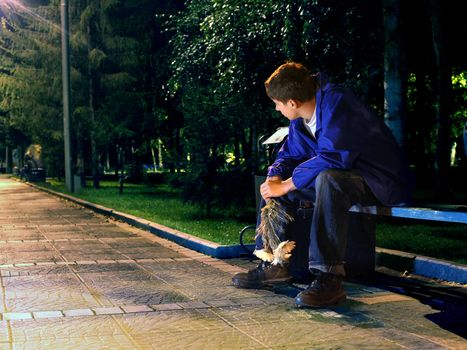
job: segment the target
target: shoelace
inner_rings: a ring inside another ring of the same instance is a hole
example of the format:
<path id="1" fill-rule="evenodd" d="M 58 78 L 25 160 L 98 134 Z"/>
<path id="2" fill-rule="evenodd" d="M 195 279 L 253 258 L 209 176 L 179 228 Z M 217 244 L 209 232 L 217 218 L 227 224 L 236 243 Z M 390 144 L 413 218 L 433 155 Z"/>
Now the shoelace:
<path id="1" fill-rule="evenodd" d="M 249 271 L 251 273 L 255 274 L 263 272 L 269 265 L 270 267 L 270 263 L 263 261 L 254 269 Z"/>
<path id="2" fill-rule="evenodd" d="M 308 287 L 307 289 L 312 290 L 318 290 L 320 289 L 324 279 L 322 274 L 317 274 L 315 278 Z"/>

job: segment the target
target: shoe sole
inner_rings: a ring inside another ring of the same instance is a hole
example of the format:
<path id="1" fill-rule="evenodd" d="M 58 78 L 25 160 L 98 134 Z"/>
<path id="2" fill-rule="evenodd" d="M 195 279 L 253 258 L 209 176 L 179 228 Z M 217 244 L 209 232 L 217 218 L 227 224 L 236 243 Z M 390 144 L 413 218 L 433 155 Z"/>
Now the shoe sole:
<path id="1" fill-rule="evenodd" d="M 240 281 L 232 280 L 234 286 L 238 288 L 247 289 L 258 289 L 277 286 L 291 284 L 293 277 L 289 277 L 291 278 L 270 280 L 266 282 L 256 283 L 251 283 Z"/>
<path id="2" fill-rule="evenodd" d="M 329 300 L 324 303 L 317 305 L 307 304 L 302 301 L 299 301 L 295 300 L 296 306 L 298 308 L 322 308 L 332 306 L 336 306 L 346 301 L 346 294 L 345 292 L 341 294 L 340 294 Z"/>

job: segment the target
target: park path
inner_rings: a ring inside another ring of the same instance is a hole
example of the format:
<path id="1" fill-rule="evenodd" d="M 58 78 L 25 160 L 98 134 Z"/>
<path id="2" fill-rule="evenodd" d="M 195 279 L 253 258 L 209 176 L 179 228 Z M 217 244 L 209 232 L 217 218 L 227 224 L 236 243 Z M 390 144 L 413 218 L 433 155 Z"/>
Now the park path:
<path id="1" fill-rule="evenodd" d="M 324 310 L 296 309 L 292 297 L 304 286 L 296 285 L 278 291 L 235 289 L 230 282 L 232 274 L 252 265 L 249 261 L 238 259 L 223 261 L 195 252 L 141 230 L 112 220 L 64 200 L 3 176 L 0 180 L 0 274 L 1 278 L 0 329 L 0 349 L 229 349 L 467 349 L 467 341 L 457 334 L 465 334 L 462 320 L 439 321 L 441 311 L 405 293 L 401 287 L 385 288 L 380 286 L 345 282 L 350 299 L 342 306 Z"/>

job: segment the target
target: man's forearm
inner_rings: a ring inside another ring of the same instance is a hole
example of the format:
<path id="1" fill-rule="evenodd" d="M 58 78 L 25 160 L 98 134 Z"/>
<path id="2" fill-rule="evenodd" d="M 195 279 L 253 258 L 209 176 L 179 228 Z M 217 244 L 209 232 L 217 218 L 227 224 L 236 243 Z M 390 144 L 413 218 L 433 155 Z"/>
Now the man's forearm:
<path id="1" fill-rule="evenodd" d="M 286 189 L 286 193 L 296 190 L 297 188 L 293 182 L 292 179 L 292 177 L 291 177 L 284 181 L 282 181 L 282 183 Z"/>
<path id="2" fill-rule="evenodd" d="M 296 189 L 296 187 L 291 178 L 284 181 L 276 180 L 268 180 L 261 185 L 260 190 L 262 197 L 266 200 L 270 198 L 279 197 L 284 195 Z"/>

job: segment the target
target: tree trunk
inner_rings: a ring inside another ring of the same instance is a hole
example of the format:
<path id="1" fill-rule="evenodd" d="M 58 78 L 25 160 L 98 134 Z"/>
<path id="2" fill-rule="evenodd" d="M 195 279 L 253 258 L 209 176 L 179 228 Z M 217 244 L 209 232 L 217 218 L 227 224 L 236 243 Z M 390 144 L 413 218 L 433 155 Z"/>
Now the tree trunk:
<path id="1" fill-rule="evenodd" d="M 89 66 L 89 104 L 92 128 L 90 137 L 91 139 L 91 156 L 92 166 L 93 184 L 94 188 L 99 189 L 100 185 L 99 169 L 98 162 L 98 155 L 96 139 L 96 134 L 95 130 L 97 126 L 96 125 L 95 111 L 94 104 L 94 80 L 92 70 Z"/>
<path id="2" fill-rule="evenodd" d="M 96 136 L 96 131 L 97 127 L 95 114 L 97 102 L 97 93 L 96 88 L 98 84 L 98 72 L 91 65 L 90 58 L 91 50 L 97 47 L 98 35 L 96 27 L 98 23 L 88 23 L 87 29 L 88 39 L 88 82 L 89 106 L 90 110 L 91 124 L 92 125 L 90 138 L 91 140 L 91 155 L 93 183 L 93 187 L 96 189 L 100 189 L 100 170 Z M 101 1 L 96 1 L 96 7 L 94 15 L 90 21 L 96 21 L 98 20 L 100 8 L 99 3 Z"/>
<path id="3" fill-rule="evenodd" d="M 81 121 L 76 122 L 76 139 L 77 137 L 76 146 L 76 158 L 75 173 L 80 177 L 80 181 L 81 187 L 85 187 L 86 186 L 85 177 L 85 166 L 83 146 L 83 130 Z"/>
<path id="4" fill-rule="evenodd" d="M 427 181 L 431 181 L 433 177 L 433 158 L 430 145 L 432 143 L 430 131 L 433 124 L 433 110 L 429 104 L 432 100 L 432 97 L 427 88 L 427 81 L 426 77 L 427 71 L 427 67 L 420 64 L 416 66 L 416 86 L 414 124 L 411 128 L 414 134 L 413 139 L 409 147 L 413 148 L 413 160 L 415 167 L 417 182 L 421 184 L 427 185 Z"/>
<path id="5" fill-rule="evenodd" d="M 401 11 L 400 0 L 383 0 L 383 17 L 385 32 L 384 65 L 385 107 L 385 122 L 392 131 L 399 145 L 404 149 L 406 142 L 405 117 L 406 114 L 407 76 L 405 68 L 403 46 L 401 36 Z"/>
<path id="6" fill-rule="evenodd" d="M 6 145 L 5 152 L 5 157 L 6 171 L 7 173 L 11 173 L 11 160 L 10 151 L 8 145 Z"/>
<path id="7" fill-rule="evenodd" d="M 429 11 L 432 34 L 432 42 L 436 67 L 435 84 L 434 88 L 435 94 L 435 100 L 433 101 L 436 110 L 435 133 L 436 146 L 435 157 L 435 165 L 437 192 L 439 198 L 443 199 L 448 197 L 450 192 L 449 184 L 450 150 L 450 135 L 449 137 L 452 93 L 451 70 L 451 66 L 445 51 L 443 36 L 443 29 L 441 23 L 441 9 L 438 0 L 430 0 L 429 7 Z"/>
<path id="8" fill-rule="evenodd" d="M 240 160 L 242 156 L 241 153 L 241 148 L 239 139 L 237 135 L 235 136 L 234 145 L 234 164 L 235 166 L 239 166 L 240 164 Z"/>

